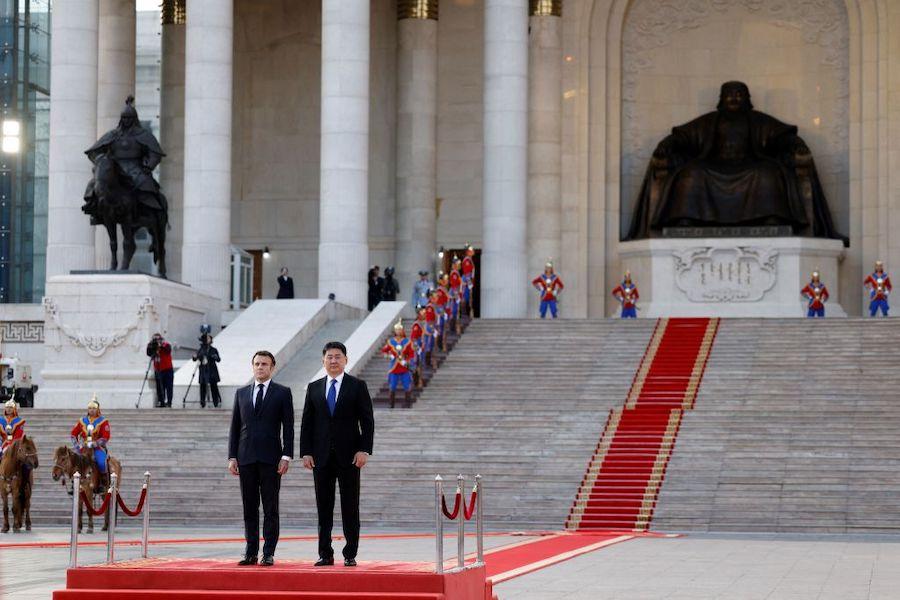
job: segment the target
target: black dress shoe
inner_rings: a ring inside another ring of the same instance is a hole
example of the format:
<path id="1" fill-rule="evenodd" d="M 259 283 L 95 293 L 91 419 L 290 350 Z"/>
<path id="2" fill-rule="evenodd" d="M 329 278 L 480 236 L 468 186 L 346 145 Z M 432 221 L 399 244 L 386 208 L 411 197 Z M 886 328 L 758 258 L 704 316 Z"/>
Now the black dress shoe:
<path id="1" fill-rule="evenodd" d="M 244 566 L 253 565 L 257 564 L 258 560 L 258 556 L 250 556 L 248 555 L 238 562 L 238 566 Z"/>
<path id="2" fill-rule="evenodd" d="M 328 566 L 334 566 L 334 561 L 333 557 L 329 558 L 321 558 L 313 564 L 317 567 Z"/>
<path id="3" fill-rule="evenodd" d="M 264 555 L 260 563 L 261 566 L 273 566 L 274 564 L 274 556 L 272 555 Z"/>
<path id="4" fill-rule="evenodd" d="M 344 563 L 345 567 L 353 567 L 357 566 L 357 561 L 353 558 L 345 558 Z"/>

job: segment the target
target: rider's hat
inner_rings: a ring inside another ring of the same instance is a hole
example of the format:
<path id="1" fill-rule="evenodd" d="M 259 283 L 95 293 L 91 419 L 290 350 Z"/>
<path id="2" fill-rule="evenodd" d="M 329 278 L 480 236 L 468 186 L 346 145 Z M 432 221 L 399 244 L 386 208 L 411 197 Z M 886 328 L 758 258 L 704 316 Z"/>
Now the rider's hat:
<path id="1" fill-rule="evenodd" d="M 9 399 L 4 405 L 4 409 L 11 408 L 13 409 L 17 417 L 19 405 L 18 404 L 14 399 Z"/>
<path id="2" fill-rule="evenodd" d="M 138 115 L 133 105 L 134 101 L 134 96 L 130 95 L 125 99 L 125 106 L 120 114 L 120 118 L 131 118 L 137 121 L 138 119 Z"/>
<path id="3" fill-rule="evenodd" d="M 398 319 L 397 323 L 393 326 L 394 331 L 397 332 L 403 332 L 404 328 L 402 324 L 402 319 Z"/>
<path id="4" fill-rule="evenodd" d="M 92 396 L 91 400 L 88 402 L 87 407 L 88 409 L 92 408 L 96 408 L 99 412 L 100 408 L 100 404 L 98 400 L 97 401 L 97 396 L 95 392 Z"/>

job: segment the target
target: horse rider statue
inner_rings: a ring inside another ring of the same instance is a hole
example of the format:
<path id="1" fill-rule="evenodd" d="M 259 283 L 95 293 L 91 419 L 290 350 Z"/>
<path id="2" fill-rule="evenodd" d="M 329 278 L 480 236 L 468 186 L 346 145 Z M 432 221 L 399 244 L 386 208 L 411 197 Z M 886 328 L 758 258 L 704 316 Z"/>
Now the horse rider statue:
<path id="1" fill-rule="evenodd" d="M 127 270 L 131 257 L 128 253 L 129 233 L 126 228 L 135 230 L 142 226 L 147 226 L 152 237 L 155 233 L 153 225 L 161 222 L 164 229 L 167 224 L 168 203 L 152 173 L 165 155 L 153 134 L 141 125 L 134 104 L 134 97 L 129 95 L 116 128 L 106 133 L 92 146 L 84 152 L 94 165 L 94 176 L 87 185 L 82 211 L 91 217 L 91 225 L 110 225 L 110 216 L 123 226 L 126 255 L 123 266 Z M 100 162 L 107 158 L 112 160 L 115 168 L 104 170 L 100 168 Z M 113 269 L 117 268 L 115 241 L 111 239 L 111 246 L 113 250 Z M 154 253 L 157 260 L 161 252 L 159 247 Z M 154 219 L 146 219 L 147 213 L 154 215 Z M 114 181 L 105 181 L 103 176 L 110 177 Z M 164 277 L 164 266 L 160 272 Z M 105 208 L 104 203 L 113 205 Z"/>

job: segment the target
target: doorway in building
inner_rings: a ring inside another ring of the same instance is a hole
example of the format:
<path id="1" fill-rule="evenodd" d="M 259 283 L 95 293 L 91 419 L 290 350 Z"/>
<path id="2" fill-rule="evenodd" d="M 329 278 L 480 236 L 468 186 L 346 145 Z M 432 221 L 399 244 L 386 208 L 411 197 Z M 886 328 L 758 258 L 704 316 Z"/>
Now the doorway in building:
<path id="1" fill-rule="evenodd" d="M 480 318 L 480 292 L 481 256 L 482 252 L 480 248 L 475 248 L 474 251 L 473 261 L 475 265 L 475 273 L 474 282 L 475 284 L 473 298 L 473 313 L 476 318 Z M 465 257 L 466 248 L 457 248 L 444 251 L 444 256 L 442 262 L 441 268 L 444 273 L 449 273 L 451 266 L 453 257 L 456 256 L 461 259 Z"/>
<path id="2" fill-rule="evenodd" d="M 263 263 L 263 250 L 250 250 L 246 251 L 252 256 L 253 265 L 252 288 L 252 299 L 257 300 L 262 298 L 262 285 Z"/>

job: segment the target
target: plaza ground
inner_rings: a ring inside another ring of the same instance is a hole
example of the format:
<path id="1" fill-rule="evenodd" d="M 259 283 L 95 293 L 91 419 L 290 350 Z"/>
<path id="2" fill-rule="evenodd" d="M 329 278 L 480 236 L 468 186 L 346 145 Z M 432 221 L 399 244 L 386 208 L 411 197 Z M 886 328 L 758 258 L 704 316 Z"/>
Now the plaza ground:
<path id="1" fill-rule="evenodd" d="M 501 600 L 587 599 L 763 599 L 767 600 L 840 599 L 892 599 L 900 596 L 900 536 L 691 534 L 680 537 L 642 537 L 619 543 L 501 583 L 494 588 Z M 3 598 L 22 600 L 48 599 L 53 590 L 63 588 L 68 560 L 68 530 L 58 528 L 0 537 L 0 592 Z M 154 531 L 150 553 L 156 556 L 238 559 L 244 546 L 237 529 L 180 529 L 168 528 Z M 374 537 L 362 539 L 359 560 L 433 561 L 434 539 L 426 535 L 398 537 L 396 529 L 364 532 Z M 276 559 L 315 559 L 316 544 L 312 530 L 285 530 L 278 548 Z M 80 538 L 85 542 L 101 544 L 79 547 L 79 565 L 95 564 L 105 560 L 105 533 Z M 522 535 L 491 535 L 485 538 L 486 549 L 522 542 Z M 140 557 L 138 545 L 117 546 L 117 560 Z M 138 540 L 139 529 L 120 530 L 119 542 Z M 448 558 L 455 548 L 455 538 L 448 537 L 444 545 Z M 470 538 L 466 550 L 474 550 L 474 540 Z M 29 548 L 6 545 L 30 543 Z M 198 539 L 197 543 L 182 543 L 186 539 Z M 334 547 L 338 553 L 342 544 L 338 541 Z M 164 540 L 183 540 L 168 545 Z"/>

